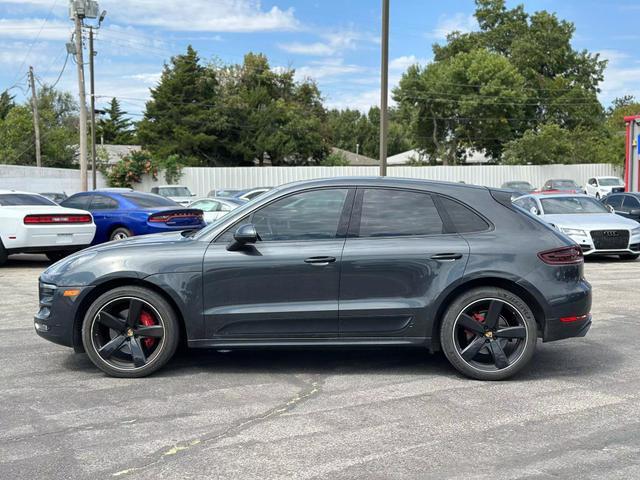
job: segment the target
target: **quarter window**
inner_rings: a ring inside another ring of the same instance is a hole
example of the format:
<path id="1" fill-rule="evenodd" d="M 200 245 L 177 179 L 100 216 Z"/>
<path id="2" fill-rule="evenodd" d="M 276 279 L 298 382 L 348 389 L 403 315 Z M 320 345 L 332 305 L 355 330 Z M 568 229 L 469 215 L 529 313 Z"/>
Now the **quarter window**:
<path id="1" fill-rule="evenodd" d="M 348 189 L 325 189 L 304 192 L 286 197 L 276 201 L 255 212 L 251 217 L 250 223 L 254 224 L 262 241 L 281 241 L 323 239 L 329 239 L 336 238 L 339 224 L 346 198 L 348 193 Z"/>
<path id="2" fill-rule="evenodd" d="M 468 233 L 488 230 L 489 226 L 486 221 L 467 207 L 460 203 L 445 197 L 440 197 L 440 203 L 445 210 L 448 216 L 458 233 Z"/>
<path id="3" fill-rule="evenodd" d="M 443 233 L 443 224 L 432 198 L 429 194 L 407 191 L 388 189 L 365 189 L 363 197 L 359 233 L 359 237 L 376 237 L 413 236 L 439 234 Z"/>

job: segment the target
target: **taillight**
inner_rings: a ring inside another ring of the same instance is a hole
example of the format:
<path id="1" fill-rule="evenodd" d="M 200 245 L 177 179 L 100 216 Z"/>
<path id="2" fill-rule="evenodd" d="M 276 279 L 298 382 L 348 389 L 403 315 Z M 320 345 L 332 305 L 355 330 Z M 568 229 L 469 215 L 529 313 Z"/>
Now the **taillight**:
<path id="1" fill-rule="evenodd" d="M 91 223 L 93 218 L 89 215 L 77 214 L 62 215 L 40 214 L 32 214 L 24 217 L 24 224 L 74 224 Z"/>
<path id="2" fill-rule="evenodd" d="M 549 250 L 538 253 L 538 257 L 544 262 L 550 265 L 570 265 L 583 263 L 584 259 L 582 251 L 579 246 L 571 246 L 550 250 Z"/>
<path id="3" fill-rule="evenodd" d="M 203 221 L 203 215 L 200 211 L 196 211 L 182 212 L 164 213 L 160 213 L 149 215 L 148 221 L 152 223 L 166 223 L 173 220 L 178 219 L 195 219 L 201 222 Z"/>
<path id="4" fill-rule="evenodd" d="M 170 215 L 161 215 L 153 216 L 154 215 L 150 216 L 148 220 L 149 222 L 158 223 L 164 223 L 168 221 L 171 217 Z"/>

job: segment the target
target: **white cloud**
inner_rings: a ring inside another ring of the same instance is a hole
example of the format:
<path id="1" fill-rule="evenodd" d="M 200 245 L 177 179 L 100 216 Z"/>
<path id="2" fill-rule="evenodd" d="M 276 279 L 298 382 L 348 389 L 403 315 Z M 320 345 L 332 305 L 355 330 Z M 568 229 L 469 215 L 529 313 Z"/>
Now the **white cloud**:
<path id="1" fill-rule="evenodd" d="M 317 80 L 324 80 L 326 81 L 349 74 L 363 73 L 365 69 L 363 67 L 353 64 L 345 64 L 342 59 L 326 59 L 328 60 L 314 61 L 307 65 L 294 69 L 296 70 L 295 75 L 296 79 L 301 80 L 307 78 L 311 78 Z"/>
<path id="2" fill-rule="evenodd" d="M 434 30 L 426 35 L 430 38 L 434 38 L 440 40 L 444 40 L 448 34 L 454 31 L 458 31 L 462 33 L 467 33 L 478 28 L 477 22 L 474 16 L 461 13 L 457 13 L 451 16 L 449 15 L 442 15 L 439 17 L 438 22 Z"/>
<path id="3" fill-rule="evenodd" d="M 278 45 L 280 48 L 290 53 L 317 56 L 330 56 L 338 54 L 348 50 L 355 50 L 357 46 L 358 41 L 364 40 L 373 41 L 372 37 L 358 33 L 352 30 L 345 30 L 321 34 L 320 37 L 325 41 L 308 43 L 295 42 Z"/>
<path id="4" fill-rule="evenodd" d="M 122 21 L 126 23 L 159 27 L 167 30 L 180 31 L 235 32 L 278 31 L 298 29 L 300 25 L 292 8 L 284 9 L 274 6 L 266 11 L 259 0 L 134 0 L 102 0 L 100 6 L 108 11 L 108 18 Z M 52 0 L 0 0 L 0 4 L 11 4 L 29 7 L 50 8 Z M 67 9 L 67 2 L 58 2 L 56 13 L 61 14 Z"/>
<path id="5" fill-rule="evenodd" d="M 389 63 L 389 70 L 395 70 L 404 71 L 411 66 L 416 64 L 423 65 L 429 62 L 429 60 L 425 58 L 419 58 L 414 55 L 406 55 L 392 59 Z"/>
<path id="6" fill-rule="evenodd" d="M 20 39 L 33 39 L 37 37 L 40 40 L 69 40 L 72 30 L 72 26 L 71 22 L 50 22 L 44 23 L 44 18 L 27 18 L 23 19 L 0 19 L 0 37 Z"/>
<path id="7" fill-rule="evenodd" d="M 637 80 L 640 76 L 640 65 L 636 62 L 630 62 L 631 57 L 629 54 L 616 50 L 600 50 L 601 58 L 609 60 L 607 68 L 604 75 L 605 79 L 600 86 L 601 88 L 600 98 L 606 107 L 613 99 L 627 95 L 633 95 L 640 100 L 640 85 Z"/>

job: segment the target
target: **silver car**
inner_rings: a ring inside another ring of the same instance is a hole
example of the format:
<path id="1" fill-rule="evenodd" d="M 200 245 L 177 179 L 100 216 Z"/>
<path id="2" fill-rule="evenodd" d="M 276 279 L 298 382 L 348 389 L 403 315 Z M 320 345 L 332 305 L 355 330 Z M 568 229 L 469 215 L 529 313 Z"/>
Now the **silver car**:
<path id="1" fill-rule="evenodd" d="M 550 194 L 548 195 L 525 195 L 514 200 L 514 204 L 538 216 L 570 237 L 582 248 L 584 255 L 617 255 L 626 260 L 634 260 L 640 256 L 640 223 L 615 214 L 600 202 L 589 196 L 580 194 Z"/>

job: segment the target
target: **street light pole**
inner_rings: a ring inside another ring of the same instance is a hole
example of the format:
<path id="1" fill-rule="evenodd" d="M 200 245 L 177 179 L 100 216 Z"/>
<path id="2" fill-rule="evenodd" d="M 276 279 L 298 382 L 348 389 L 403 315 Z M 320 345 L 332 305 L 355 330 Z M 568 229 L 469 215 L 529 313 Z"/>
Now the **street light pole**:
<path id="1" fill-rule="evenodd" d="M 380 113 L 380 176 L 387 176 L 387 146 L 388 124 L 388 59 L 389 37 L 389 0 L 382 0 L 382 27 L 381 50 L 381 90 Z"/>
<path id="2" fill-rule="evenodd" d="M 89 29 L 89 50 L 90 60 L 89 64 L 90 74 L 90 104 L 91 112 L 90 110 L 91 128 L 91 154 L 92 176 L 92 187 L 94 191 L 97 187 L 96 164 L 96 135 L 95 112 L 95 91 L 94 68 L 94 58 L 95 54 L 94 49 L 94 30 L 92 26 Z"/>
<path id="3" fill-rule="evenodd" d="M 87 117 L 86 100 L 85 85 L 84 66 L 82 36 L 82 20 L 77 10 L 74 15 L 75 31 L 75 41 L 77 69 L 79 90 L 80 109 L 79 116 L 79 129 L 80 135 L 79 142 L 81 191 L 88 191 L 87 164 Z"/>

